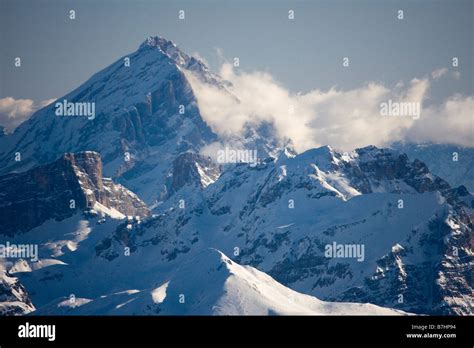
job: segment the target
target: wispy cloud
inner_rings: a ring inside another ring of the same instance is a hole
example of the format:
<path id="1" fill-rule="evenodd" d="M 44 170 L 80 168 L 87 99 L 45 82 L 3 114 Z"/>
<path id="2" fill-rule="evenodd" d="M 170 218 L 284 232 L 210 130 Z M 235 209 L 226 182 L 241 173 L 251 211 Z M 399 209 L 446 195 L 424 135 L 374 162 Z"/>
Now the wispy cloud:
<path id="1" fill-rule="evenodd" d="M 446 68 L 439 68 L 441 69 L 434 70 L 431 74 L 432 78 L 435 79 L 435 80 L 440 78 L 445 75 L 448 71 L 448 69 Z"/>
<path id="2" fill-rule="evenodd" d="M 215 132 L 223 136 L 242 133 L 247 123 L 257 125 L 267 121 L 273 124 L 279 138 L 283 141 L 291 139 L 297 151 L 303 151 L 309 148 L 325 145 L 330 145 L 345 151 L 368 145 L 387 146 L 392 142 L 401 140 L 443 142 L 474 146 L 472 135 L 473 131 L 472 111 L 474 107 L 472 97 L 454 96 L 435 106 L 424 106 L 431 85 L 448 72 L 448 69 L 440 69 L 425 77 L 415 78 L 408 82 L 400 82 L 391 87 L 378 83 L 372 82 L 355 89 L 344 90 L 334 87 L 328 90 L 314 90 L 307 93 L 292 94 L 269 74 L 261 72 L 237 73 L 231 64 L 223 63 L 219 74 L 233 85 L 228 89 L 231 94 L 202 82 L 193 76 L 189 76 L 192 87 L 196 95 L 202 115 Z M 381 115 L 380 105 L 390 100 L 400 103 L 419 103 L 422 112 L 418 119 L 411 117 L 389 117 Z"/>
<path id="3" fill-rule="evenodd" d="M 474 118 L 473 114 L 474 106 L 474 97 L 470 96 L 454 95 L 446 100 L 440 105 L 426 108 L 423 112 L 425 116 L 420 122 L 415 122 L 404 134 L 406 139 L 419 142 L 452 143 L 467 146 L 474 146 Z"/>
<path id="4" fill-rule="evenodd" d="M 38 102 L 36 102 L 30 99 L 16 99 L 12 97 L 7 97 L 0 100 L 0 126 L 4 126 L 7 132 L 12 132 L 16 127 L 26 120 L 37 110 L 49 104 L 56 99 L 50 99 Z"/>
<path id="5" fill-rule="evenodd" d="M 209 63 L 200 53 L 195 51 L 195 52 L 192 53 L 191 56 L 199 60 L 205 64 L 205 65 L 209 67 Z"/>

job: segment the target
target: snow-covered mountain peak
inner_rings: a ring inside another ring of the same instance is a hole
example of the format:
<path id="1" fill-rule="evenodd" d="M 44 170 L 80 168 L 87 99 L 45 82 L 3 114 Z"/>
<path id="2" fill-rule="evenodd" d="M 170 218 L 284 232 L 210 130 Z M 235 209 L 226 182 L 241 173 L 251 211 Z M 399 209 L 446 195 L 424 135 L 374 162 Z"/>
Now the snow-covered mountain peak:
<path id="1" fill-rule="evenodd" d="M 207 66 L 200 60 L 192 56 L 190 56 L 180 49 L 175 43 L 160 36 L 149 36 L 139 47 L 137 52 L 141 55 L 145 55 L 149 53 L 153 54 L 157 51 L 165 56 L 180 69 L 187 70 L 195 74 L 193 75 L 203 82 L 208 83 L 220 88 L 229 83 L 224 81 L 217 75 L 211 72 Z"/>
<path id="2" fill-rule="evenodd" d="M 38 111 L 26 122 L 19 126 L 13 134 L 0 137 L 0 173 L 28 170 L 37 165 L 49 163 L 66 153 L 92 150 L 100 153 L 103 160 L 105 176 L 118 179 L 149 203 L 162 199 L 167 175 L 175 158 L 182 152 L 191 151 L 198 153 L 202 147 L 216 141 L 216 136 L 202 118 L 194 93 L 184 71 L 188 70 L 205 83 L 219 85 L 220 79 L 209 71 L 203 63 L 185 54 L 172 42 L 160 37 L 153 37 L 145 41 L 138 50 L 121 58 L 93 76 L 83 84 L 54 103 Z M 56 103 L 66 106 L 72 110 L 86 107 L 94 113 L 88 117 L 74 114 L 61 116 L 56 115 Z M 15 153 L 22 153 L 21 161 L 15 161 Z"/>
<path id="3" fill-rule="evenodd" d="M 150 36 L 145 39 L 139 47 L 140 49 L 148 47 L 155 47 L 159 48 L 164 52 L 165 52 L 167 47 L 173 46 L 176 47 L 176 44 L 170 40 L 168 40 L 165 38 L 159 35 L 154 35 L 156 36 Z"/>
<path id="4" fill-rule="evenodd" d="M 377 161 L 383 159 L 390 159 L 394 158 L 398 156 L 403 156 L 403 154 L 399 153 L 397 150 L 385 148 L 381 148 L 371 145 L 365 147 L 356 149 L 350 153 L 351 156 L 357 159 L 362 162 L 368 162 Z"/>
<path id="5" fill-rule="evenodd" d="M 222 252 L 220 250 L 213 248 L 206 248 L 201 251 L 189 261 L 184 263 L 180 270 L 188 270 L 195 269 L 195 265 L 199 263 L 200 268 L 208 272 L 213 271 L 221 272 L 227 275 L 234 274 L 238 273 L 237 267 L 246 267 L 238 265 L 234 262 Z"/>
<path id="6" fill-rule="evenodd" d="M 185 67 L 189 62 L 191 58 L 177 47 L 175 43 L 160 36 L 149 36 L 139 47 L 139 52 L 152 49 L 157 49 L 161 52 L 167 56 L 180 66 Z"/>
<path id="7" fill-rule="evenodd" d="M 470 278 L 473 197 L 463 185 L 454 190 L 421 161 L 397 151 L 370 146 L 343 153 L 325 145 L 297 155 L 289 141 L 279 141 L 272 123 L 245 125 L 245 132 L 227 136 L 214 133 L 202 116 L 193 83 L 195 76 L 205 83 L 224 88 L 226 83 L 210 72 L 204 63 L 184 53 L 175 43 L 155 35 L 146 40 L 137 50 L 111 64 L 76 89 L 58 100 L 62 104 L 94 104 L 95 117 L 69 117 L 56 115 L 54 103 L 36 113 L 12 134 L 0 133 L 0 225 L 6 235 L 17 240 L 33 237 L 57 259 L 45 271 L 31 269 L 27 278 L 18 273 L 19 284 L 34 290 L 33 301 L 41 307 L 62 296 L 80 290 L 84 298 L 71 311 L 80 314 L 356 314 L 368 308 L 361 305 L 339 307 L 293 291 L 286 287 L 327 300 L 369 302 L 421 313 L 473 313 L 465 294 L 473 293 Z M 255 162 L 211 161 L 214 144 L 222 151 L 250 150 Z M 362 249 L 361 254 L 344 257 L 326 257 L 324 248 L 335 243 Z M 33 310 L 14 279 L 8 279 L 3 288 L 17 291 L 6 302 L 21 302 L 20 311 Z M 60 304 L 38 313 L 59 313 L 67 301 L 61 300 Z M 51 231 L 62 236 L 53 244 L 49 237 Z M 407 304 L 398 304 L 398 294 L 406 295 Z M 110 274 L 114 281 L 111 285 L 101 274 Z M 13 270 L 21 274 L 25 269 L 18 264 Z M 154 208 L 151 215 L 144 201 Z M 185 294 L 186 304 L 177 301 Z M 424 303 L 427 296 L 434 305 Z"/>
<path id="8" fill-rule="evenodd" d="M 327 145 L 316 148 L 310 149 L 304 152 L 297 156 L 299 162 L 307 162 L 314 163 L 318 168 L 326 170 L 333 170 L 337 169 L 339 164 L 341 160 L 341 155 L 332 148 Z"/>
<path id="9" fill-rule="evenodd" d="M 314 297 L 302 294 L 285 287 L 266 274 L 250 266 L 243 266 L 233 261 L 220 251 L 212 248 L 207 248 L 192 257 L 188 258 L 167 277 L 155 282 L 152 287 L 141 290 L 133 289 L 117 291 L 94 298 L 81 298 L 73 304 L 63 297 L 55 300 L 40 309 L 34 314 L 69 314 L 148 315 L 152 314 L 169 315 L 315 315 L 402 315 L 407 313 L 369 304 L 351 303 L 332 303 L 324 302 Z"/>

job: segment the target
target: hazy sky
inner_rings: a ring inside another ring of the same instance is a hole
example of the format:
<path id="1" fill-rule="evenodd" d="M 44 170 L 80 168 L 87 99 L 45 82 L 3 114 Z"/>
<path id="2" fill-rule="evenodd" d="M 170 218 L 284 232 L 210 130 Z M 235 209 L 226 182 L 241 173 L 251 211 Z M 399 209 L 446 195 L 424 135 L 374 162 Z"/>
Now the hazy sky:
<path id="1" fill-rule="evenodd" d="M 456 93 L 473 95 L 473 64 L 472 60 L 473 40 L 473 0 L 431 1 L 273 1 L 237 1 L 207 0 L 203 1 L 97 0 L 58 1 L 54 0 L 0 0 L 0 53 L 1 73 L 0 98 L 31 99 L 36 102 L 62 96 L 120 57 L 136 50 L 148 35 L 161 35 L 173 41 L 188 54 L 197 53 L 208 61 L 212 69 L 218 70 L 221 64 L 217 51 L 219 47 L 226 59 L 239 56 L 242 72 L 266 71 L 293 93 L 309 91 L 316 88 L 325 90 L 333 86 L 344 89 L 356 88 L 372 81 L 394 86 L 400 80 L 408 81 L 415 77 L 421 78 L 442 67 L 451 68 L 451 57 L 458 56 L 460 78 L 432 86 L 429 97 L 434 100 Z M 22 68 L 14 68 L 14 57 L 22 57 Z M 350 67 L 342 68 L 342 58 L 350 57 Z M 67 13 L 71 9 L 76 10 L 76 20 L 70 20 Z M 178 20 L 179 9 L 185 10 L 186 20 Z M 288 21 L 289 9 L 295 10 L 295 20 Z M 397 20 L 398 9 L 404 10 L 404 20 Z"/>

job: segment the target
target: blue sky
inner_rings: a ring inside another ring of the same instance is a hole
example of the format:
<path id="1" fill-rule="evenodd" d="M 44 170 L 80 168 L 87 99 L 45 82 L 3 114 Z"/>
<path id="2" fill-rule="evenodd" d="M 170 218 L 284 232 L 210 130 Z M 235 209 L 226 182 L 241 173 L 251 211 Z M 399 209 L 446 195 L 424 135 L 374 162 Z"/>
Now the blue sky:
<path id="1" fill-rule="evenodd" d="M 392 85 L 401 80 L 407 81 L 415 77 L 420 78 L 439 68 L 449 67 L 453 56 L 459 57 L 461 78 L 432 87 L 430 96 L 434 101 L 457 92 L 471 96 L 473 88 L 472 80 L 473 2 L 461 0 L 445 1 L 276 1 L 262 0 L 198 1 L 104 0 L 100 1 L 86 0 L 63 1 L 51 0 L 1 0 L 0 22 L 1 34 L 1 74 L 0 97 L 28 98 L 37 101 L 62 96 L 120 57 L 137 49 L 139 44 L 149 35 L 159 34 L 173 41 L 187 53 L 198 53 L 217 71 L 220 65 L 217 47 L 227 59 L 238 56 L 241 63 L 241 71 L 266 71 L 292 92 L 306 92 L 316 88 L 327 89 L 333 86 L 344 89 L 355 88 L 371 81 Z M 18 56 L 22 58 L 22 69 L 13 67 L 13 59 Z M 343 68 L 341 62 L 345 56 L 350 58 L 350 68 Z M 67 12 L 74 8 L 77 18 L 73 21 L 69 20 Z M 295 20 L 289 21 L 287 17 L 289 8 L 295 10 Z M 178 20 L 179 9 L 186 10 L 186 20 Z M 404 20 L 397 20 L 398 9 L 404 10 Z"/>
<path id="2" fill-rule="evenodd" d="M 233 93 L 243 102 L 238 105 L 211 89 L 196 82 L 193 86 L 203 118 L 218 133 L 239 132 L 248 121 L 271 122 L 282 139 L 292 138 L 298 151 L 328 143 L 344 149 L 371 144 L 384 146 L 394 141 L 437 142 L 474 146 L 473 39 L 473 0 L 430 1 L 328 0 L 199 0 L 176 1 L 140 0 L 0 0 L 0 64 L 0 125 L 11 131 L 41 107 L 73 90 L 95 73 L 135 50 L 149 35 L 159 35 L 173 41 L 185 52 L 201 57 L 211 68 L 233 83 Z M 381 117 L 380 105 L 392 99 L 420 103 L 422 119 Z M 234 69 L 227 63 L 238 56 L 241 65 Z M 15 56 L 23 60 L 20 68 L 14 66 Z M 179 10 L 185 10 L 185 20 L 179 20 Z M 288 20 L 288 10 L 293 10 L 295 18 Z M 296 110 L 292 118 L 287 111 L 290 106 Z M 69 10 L 75 10 L 75 20 L 69 18 Z M 459 65 L 452 67 L 453 56 L 458 59 Z M 344 57 L 349 58 L 349 66 L 343 67 Z M 398 19 L 400 9 L 404 18 Z"/>

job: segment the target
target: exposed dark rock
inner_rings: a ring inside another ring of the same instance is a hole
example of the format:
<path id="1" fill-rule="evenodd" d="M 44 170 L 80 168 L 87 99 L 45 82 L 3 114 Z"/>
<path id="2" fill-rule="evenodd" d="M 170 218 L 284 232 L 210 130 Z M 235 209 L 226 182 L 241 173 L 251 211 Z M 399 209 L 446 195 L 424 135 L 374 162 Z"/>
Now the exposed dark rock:
<path id="1" fill-rule="evenodd" d="M 75 154 L 68 153 L 52 163 L 34 168 L 25 172 L 8 174 L 0 177 L 0 208 L 2 212 L 0 216 L 1 234 L 10 236 L 16 233 L 26 232 L 50 219 L 62 220 L 73 215 L 79 211 L 93 208 L 96 202 L 108 208 L 112 208 L 125 215 L 137 215 L 143 217 L 149 215 L 149 211 L 145 204 L 133 193 L 122 186 L 102 177 L 102 162 L 99 154 L 94 152 L 84 152 Z"/>
<path id="2" fill-rule="evenodd" d="M 210 159 L 194 153 L 186 152 L 176 158 L 173 163 L 173 168 L 171 188 L 174 193 L 184 186 L 188 184 L 194 185 L 203 188 L 218 179 L 221 171 L 219 166 Z"/>

